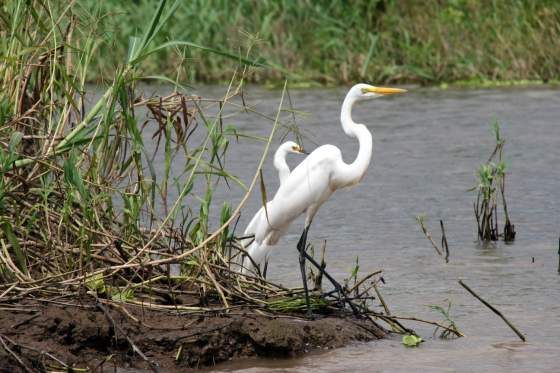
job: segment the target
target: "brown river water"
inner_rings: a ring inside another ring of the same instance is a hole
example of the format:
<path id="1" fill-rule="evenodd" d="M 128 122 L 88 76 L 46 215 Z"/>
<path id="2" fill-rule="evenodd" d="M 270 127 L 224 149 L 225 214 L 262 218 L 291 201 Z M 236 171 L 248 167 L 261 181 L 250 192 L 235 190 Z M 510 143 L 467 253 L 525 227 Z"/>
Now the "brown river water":
<path id="1" fill-rule="evenodd" d="M 560 353 L 560 275 L 558 271 L 558 252 L 560 225 L 560 91 L 546 88 L 523 89 L 448 90 L 413 89 L 406 95 L 382 98 L 357 104 L 354 110 L 354 121 L 368 125 L 374 136 L 373 160 L 363 183 L 351 189 L 337 191 L 317 214 L 308 239 L 318 247 L 327 239 L 326 260 L 331 274 L 340 279 L 348 277 L 358 256 L 362 275 L 382 268 L 386 283 L 381 290 L 393 314 L 441 321 L 441 316 L 430 309 L 429 305 L 445 306 L 450 300 L 452 317 L 466 337 L 453 340 L 442 340 L 433 336 L 433 326 L 408 322 L 426 341 L 417 348 L 405 348 L 398 338 L 354 345 L 331 351 L 318 352 L 296 359 L 251 359 L 217 365 L 215 371 L 272 372 L 358 371 L 377 372 L 557 372 Z M 518 231 L 514 244 L 497 243 L 485 247 L 477 242 L 473 206 L 475 194 L 467 190 L 476 184 L 476 170 L 488 157 L 495 144 L 490 123 L 499 120 L 506 141 L 505 156 L 508 169 L 507 196 L 511 219 Z M 351 162 L 357 153 L 357 141 L 346 137 L 339 125 L 339 112 L 346 88 L 293 90 L 289 94 L 293 108 L 306 114 L 296 116 L 295 121 L 309 138 L 303 144 L 310 152 L 318 144 L 332 144 L 340 147 L 346 161 Z M 288 285 L 300 285 L 300 277 L 295 247 L 303 226 L 303 219 L 298 219 L 274 250 L 269 268 L 269 279 Z M 238 144 L 232 144 L 225 168 L 248 183 L 252 178 L 263 148 L 263 143 L 240 139 Z M 414 220 L 417 214 L 425 214 L 428 228 L 439 238 L 439 219 L 444 219 L 451 254 L 449 265 L 439 259 Z M 246 101 L 260 111 L 274 116 L 281 95 L 280 91 L 249 87 L 246 91 Z M 240 114 L 226 119 L 224 124 L 234 124 L 240 131 L 265 136 L 271 130 L 271 123 L 256 116 Z M 461 278 L 479 294 L 504 313 L 528 338 L 525 344 L 493 313 L 456 283 Z M 244 194 L 240 188 L 219 188 L 213 197 L 218 207 L 226 199 L 237 203 Z M 240 234 L 260 203 L 258 186 L 243 211 L 238 230 Z M 269 156 L 264 172 L 269 196 L 277 189 L 278 181 Z M 224 88 L 204 87 L 199 92 L 203 96 L 220 97 Z M 302 159 L 290 154 L 288 162 L 292 167 Z M 279 136 L 273 143 L 272 152 L 280 144 Z M 286 113 L 283 118 L 290 121 L 291 114 Z M 180 161 L 173 165 L 180 170 Z M 217 206 L 212 214 L 218 216 Z"/>

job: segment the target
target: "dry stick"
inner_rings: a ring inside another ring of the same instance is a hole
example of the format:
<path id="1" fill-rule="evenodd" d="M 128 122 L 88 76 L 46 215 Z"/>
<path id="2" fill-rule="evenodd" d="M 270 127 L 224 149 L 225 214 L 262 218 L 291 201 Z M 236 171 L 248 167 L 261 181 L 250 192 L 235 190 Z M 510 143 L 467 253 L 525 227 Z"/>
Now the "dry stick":
<path id="1" fill-rule="evenodd" d="M 426 237 L 430 242 L 438 254 L 438 255 L 442 256 L 442 253 L 433 239 L 429 231 L 428 232 L 425 226 L 422 218 L 418 218 L 417 220 L 423 232 Z"/>
<path id="2" fill-rule="evenodd" d="M 142 359 L 148 363 L 152 371 L 156 373 L 160 373 L 158 364 L 148 358 L 144 354 L 128 336 L 120 326 L 116 324 L 116 323 L 107 310 L 100 302 L 96 302 L 96 307 L 100 309 L 104 314 L 107 319 L 113 326 L 116 329 L 125 337 L 127 341 L 133 349 Z"/>
<path id="3" fill-rule="evenodd" d="M 0 336 L 0 342 L 5 350 L 17 361 L 19 365 L 25 369 L 25 371 L 33 373 L 33 370 L 28 367 L 15 352 L 10 349 L 5 342 L 3 336 Z"/>
<path id="4" fill-rule="evenodd" d="M 469 287 L 461 280 L 458 280 L 459 284 L 464 288 L 472 295 L 476 298 L 496 314 L 516 333 L 521 340 L 525 342 L 526 340 L 525 336 L 499 311 L 478 295 Z"/>
<path id="5" fill-rule="evenodd" d="M 41 315 L 41 313 L 36 313 L 30 317 L 20 322 L 13 325 L 12 326 L 13 329 L 16 329 L 23 325 L 24 325 L 30 322 Z"/>
<path id="6" fill-rule="evenodd" d="M 0 295 L 0 299 L 1 299 L 13 289 L 19 284 L 20 284 L 19 282 L 15 282 L 6 290 L 1 294 Z M 559 248 L 559 252 L 560 254 L 560 250 Z M 559 266 L 559 270 L 560 272 L 560 268 Z"/>
<path id="7" fill-rule="evenodd" d="M 391 315 L 390 311 L 379 290 L 378 289 L 376 284 L 374 284 L 373 287 L 374 290 L 385 311 L 386 315 L 389 316 Z"/>
<path id="8" fill-rule="evenodd" d="M 390 315 L 381 315 L 385 318 L 395 320 L 393 321 L 400 320 L 406 320 L 419 322 L 433 325 L 450 332 L 454 334 L 458 337 L 464 337 L 464 334 L 457 330 L 447 327 L 440 323 L 433 321 L 425 320 L 413 317 L 406 317 Z M 376 314 L 374 315 L 381 318 L 381 316 Z"/>
<path id="9" fill-rule="evenodd" d="M 559 256 L 558 263 L 558 273 L 560 273 L 560 238 L 559 236 L 559 241 L 558 256 Z"/>
<path id="10" fill-rule="evenodd" d="M 445 260 L 447 264 L 449 261 L 449 251 L 448 244 L 445 232 L 444 223 L 443 225 L 443 220 L 440 219 L 440 223 L 442 234 L 442 247 L 445 251 Z"/>
<path id="11" fill-rule="evenodd" d="M 4 335 L 2 335 L 2 337 L 13 345 L 18 347 L 21 349 L 26 349 L 40 354 L 46 356 L 62 365 L 63 367 L 68 368 L 68 364 L 67 364 L 63 361 L 59 359 L 55 356 L 45 351 L 32 347 L 18 343 Z"/>
<path id="12" fill-rule="evenodd" d="M 382 273 L 382 270 L 378 270 L 378 271 L 373 272 L 365 276 L 352 287 L 348 292 L 351 293 L 358 288 L 366 281 L 372 277 L 376 275 L 378 275 Z"/>

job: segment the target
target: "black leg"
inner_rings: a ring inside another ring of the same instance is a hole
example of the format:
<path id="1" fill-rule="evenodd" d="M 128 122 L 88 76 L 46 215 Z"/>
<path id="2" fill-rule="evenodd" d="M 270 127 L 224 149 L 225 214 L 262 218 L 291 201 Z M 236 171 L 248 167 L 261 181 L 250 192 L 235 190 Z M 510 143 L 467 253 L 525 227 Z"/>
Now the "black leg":
<path id="1" fill-rule="evenodd" d="M 266 279 L 267 273 L 268 264 L 268 260 L 266 258 L 264 264 L 264 265 L 262 273 L 263 278 Z"/>
<path id="2" fill-rule="evenodd" d="M 302 278 L 304 291 L 307 310 L 307 316 L 309 319 L 313 319 L 313 316 L 310 304 L 309 294 L 308 289 L 306 272 L 305 268 L 306 252 L 306 248 L 307 234 L 309 229 L 308 225 L 304 230 L 301 236 L 297 246 L 299 253 L 299 259 L 300 267 Z"/>
<path id="3" fill-rule="evenodd" d="M 333 285 L 335 290 L 338 294 L 339 302 L 343 303 L 344 302 L 348 303 L 354 314 L 359 317 L 360 315 L 358 308 L 344 293 L 341 285 L 327 272 L 304 250 L 303 254 L 307 260 L 319 270 Z"/>
<path id="4" fill-rule="evenodd" d="M 314 266 L 331 282 L 339 296 L 339 301 L 342 301 L 342 286 L 324 269 L 321 265 L 316 262 L 314 258 L 305 251 L 304 254 L 306 259 Z"/>

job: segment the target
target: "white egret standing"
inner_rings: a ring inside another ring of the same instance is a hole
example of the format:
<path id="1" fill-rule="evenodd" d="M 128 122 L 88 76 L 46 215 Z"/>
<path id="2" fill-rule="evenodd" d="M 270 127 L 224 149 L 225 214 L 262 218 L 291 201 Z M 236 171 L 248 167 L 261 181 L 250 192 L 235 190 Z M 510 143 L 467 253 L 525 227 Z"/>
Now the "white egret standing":
<path id="1" fill-rule="evenodd" d="M 255 235 L 255 242 L 260 247 L 269 248 L 277 243 L 280 237 L 285 233 L 292 221 L 306 212 L 305 226 L 297 247 L 300 254 L 299 260 L 308 313 L 312 317 L 309 301 L 305 265 L 305 258 L 310 258 L 305 251 L 308 231 L 315 215 L 320 207 L 330 196 L 335 190 L 358 184 L 363 178 L 371 161 L 373 147 L 371 134 L 365 125 L 356 123 L 352 120 L 351 113 L 353 106 L 356 102 L 375 98 L 390 94 L 405 93 L 404 89 L 377 87 L 365 84 L 357 84 L 350 89 L 343 101 L 340 118 L 343 131 L 349 136 L 358 140 L 359 146 L 358 155 L 352 163 L 348 164 L 343 161 L 340 149 L 332 145 L 323 145 L 315 150 L 293 170 L 278 190 L 272 201 L 267 204 L 268 219 L 259 219 L 254 229 Z M 249 249 L 249 254 L 254 258 L 253 253 Z M 258 258 L 262 258 L 266 255 L 260 254 Z M 329 275 L 331 282 L 335 283 Z"/>
<path id="2" fill-rule="evenodd" d="M 288 177 L 290 173 L 289 167 L 286 161 L 286 158 L 289 153 L 303 154 L 307 154 L 300 145 L 292 141 L 288 141 L 279 146 L 274 156 L 273 164 L 278 173 L 280 185 L 282 185 Z M 269 250 L 255 242 L 252 238 L 246 238 L 241 241 L 242 246 L 252 253 L 252 261 L 260 263 L 264 258 L 265 262 L 265 268 L 263 271 L 263 276 L 266 276 L 266 270 Z M 266 219 L 266 215 L 264 207 L 261 207 L 251 220 L 244 233 L 245 237 L 250 236 L 254 236 L 255 232 L 255 227 L 258 226 L 261 219 Z M 251 259 L 245 258 L 242 271 L 246 273 L 245 263 L 252 268 Z M 267 203 L 267 210 L 268 208 L 268 202 Z"/>

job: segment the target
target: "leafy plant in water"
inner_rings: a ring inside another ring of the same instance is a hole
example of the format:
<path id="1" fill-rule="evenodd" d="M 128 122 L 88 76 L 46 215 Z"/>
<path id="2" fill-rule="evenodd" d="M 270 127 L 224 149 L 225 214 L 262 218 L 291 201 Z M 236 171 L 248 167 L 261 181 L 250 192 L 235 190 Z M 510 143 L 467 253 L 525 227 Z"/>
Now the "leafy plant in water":
<path id="1" fill-rule="evenodd" d="M 429 305 L 428 307 L 434 311 L 442 315 L 446 324 L 447 329 L 442 330 L 439 335 L 440 338 L 456 338 L 462 334 L 454 321 L 451 317 L 450 313 L 451 309 L 451 303 L 449 300 L 447 306 L 448 307 L 444 308 L 438 305 Z M 436 327 L 433 333 L 434 337 L 437 332 L 442 328 Z"/>
<path id="2" fill-rule="evenodd" d="M 496 145 L 491 155 L 486 163 L 480 166 L 478 173 L 479 182 L 478 186 L 473 189 L 477 189 L 477 198 L 474 204 L 474 211 L 477 224 L 477 230 L 479 239 L 485 241 L 496 241 L 500 236 L 506 241 L 513 241 L 516 233 L 513 225 L 510 220 L 507 205 L 505 194 L 506 164 L 503 159 L 503 152 L 505 141 L 501 135 L 499 124 L 496 120 L 493 124 L 493 129 Z M 503 233 L 499 234 L 498 217 L 498 207 L 500 200 L 503 207 L 504 217 L 505 223 L 504 224 Z"/>

